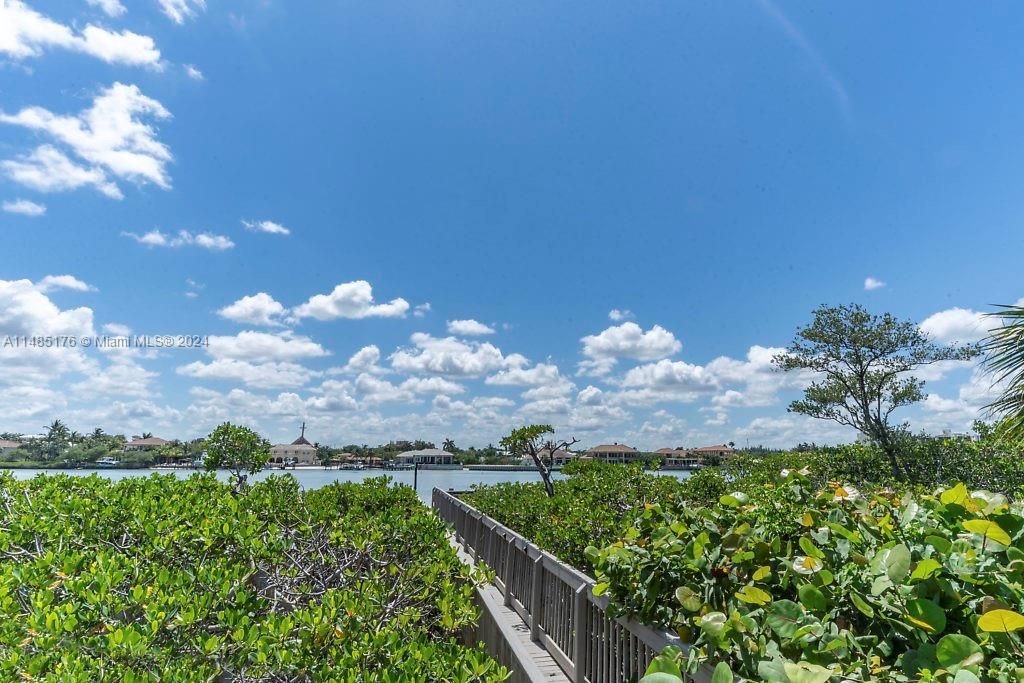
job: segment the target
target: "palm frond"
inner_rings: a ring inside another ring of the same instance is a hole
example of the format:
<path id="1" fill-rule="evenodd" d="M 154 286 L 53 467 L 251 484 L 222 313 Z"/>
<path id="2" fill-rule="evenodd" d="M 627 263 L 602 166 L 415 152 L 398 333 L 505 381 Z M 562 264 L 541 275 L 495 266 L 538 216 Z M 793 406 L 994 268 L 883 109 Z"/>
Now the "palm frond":
<path id="1" fill-rule="evenodd" d="M 1000 306 L 999 310 L 986 315 L 1001 319 L 1001 326 L 992 330 L 981 344 L 986 369 L 994 378 L 994 383 L 1003 385 L 1002 396 L 986 406 L 990 413 L 1003 418 L 999 430 L 1006 439 L 1024 439 L 1024 306 L 1008 306 Z"/>

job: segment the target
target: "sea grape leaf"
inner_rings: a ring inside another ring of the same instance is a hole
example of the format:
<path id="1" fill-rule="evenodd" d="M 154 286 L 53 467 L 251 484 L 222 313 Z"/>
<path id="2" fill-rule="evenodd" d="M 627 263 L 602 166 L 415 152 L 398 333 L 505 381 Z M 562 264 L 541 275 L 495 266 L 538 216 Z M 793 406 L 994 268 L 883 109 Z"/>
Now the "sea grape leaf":
<path id="1" fill-rule="evenodd" d="M 946 628 L 946 614 L 934 601 L 919 598 L 907 601 L 905 619 L 913 625 L 930 633 L 940 633 Z"/>
<path id="2" fill-rule="evenodd" d="M 809 610 L 815 612 L 822 612 L 826 610 L 828 606 L 828 602 L 824 594 L 817 588 L 811 584 L 805 583 L 798 588 L 799 601 Z"/>
<path id="3" fill-rule="evenodd" d="M 987 632 L 1007 633 L 1019 630 L 1024 628 L 1024 616 L 1012 610 L 1004 609 L 996 609 L 987 612 L 981 616 L 978 622 L 978 628 Z"/>
<path id="4" fill-rule="evenodd" d="M 983 543 L 987 544 L 991 540 L 1003 546 L 1008 546 L 1011 542 L 1009 535 L 996 523 L 990 520 L 976 519 L 964 521 L 963 526 L 965 529 L 982 537 Z"/>
<path id="5" fill-rule="evenodd" d="M 936 658 L 941 665 L 946 668 L 969 666 L 983 661 L 981 647 L 970 638 L 961 634 L 947 634 L 940 639 L 936 646 Z"/>
<path id="6" fill-rule="evenodd" d="M 771 604 L 767 609 L 766 621 L 770 628 L 780 637 L 789 638 L 793 636 L 800 627 L 803 617 L 803 611 L 797 603 L 789 600 L 778 600 Z"/>

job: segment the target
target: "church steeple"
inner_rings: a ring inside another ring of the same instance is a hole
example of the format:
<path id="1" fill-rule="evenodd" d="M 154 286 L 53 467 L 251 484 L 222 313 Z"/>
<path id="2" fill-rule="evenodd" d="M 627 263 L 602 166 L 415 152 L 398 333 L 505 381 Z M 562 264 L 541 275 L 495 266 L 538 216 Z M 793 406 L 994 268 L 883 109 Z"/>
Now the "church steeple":
<path id="1" fill-rule="evenodd" d="M 305 422 L 303 422 L 301 428 L 301 433 L 299 438 L 292 442 L 292 445 L 312 445 L 309 441 L 305 439 Z"/>

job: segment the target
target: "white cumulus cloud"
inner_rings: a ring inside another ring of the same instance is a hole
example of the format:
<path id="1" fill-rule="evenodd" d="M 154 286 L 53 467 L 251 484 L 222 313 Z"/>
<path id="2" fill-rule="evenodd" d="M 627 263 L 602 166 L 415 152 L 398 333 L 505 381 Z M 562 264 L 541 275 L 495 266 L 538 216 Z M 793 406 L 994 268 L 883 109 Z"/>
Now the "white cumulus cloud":
<path id="1" fill-rule="evenodd" d="M 450 334 L 465 336 L 478 336 L 494 334 L 495 330 L 491 327 L 472 319 L 464 319 L 462 320 L 451 320 L 447 322 L 447 329 Z"/>
<path id="2" fill-rule="evenodd" d="M 640 326 L 632 322 L 627 322 L 620 325 L 610 327 L 598 334 L 586 336 L 581 339 L 583 346 L 582 352 L 586 359 L 579 364 L 580 373 L 598 376 L 608 374 L 619 360 L 625 358 L 643 361 L 652 361 L 668 357 L 678 352 L 682 346 L 672 333 L 658 325 L 645 332 Z"/>
<path id="3" fill-rule="evenodd" d="M 109 180 L 105 172 L 97 167 L 87 168 L 76 163 L 62 152 L 51 145 L 41 145 L 31 152 L 15 159 L 0 161 L 0 168 L 15 182 L 41 192 L 57 192 L 73 190 L 90 185 L 111 199 L 123 199 L 123 194 L 117 185 Z"/>
<path id="4" fill-rule="evenodd" d="M 219 359 L 234 359 L 257 362 L 269 361 L 294 360 L 305 358 L 316 358 L 326 356 L 330 353 L 318 343 L 307 337 L 284 333 L 280 334 L 252 331 L 243 331 L 236 335 L 230 336 L 213 335 L 209 337 L 209 344 L 205 349 L 211 357 Z"/>
<path id="5" fill-rule="evenodd" d="M 876 278 L 870 276 L 865 279 L 863 287 L 865 291 L 870 291 L 878 289 L 885 287 L 886 283 Z"/>
<path id="6" fill-rule="evenodd" d="M 67 190 L 91 184 L 108 196 L 119 199 L 122 193 L 110 176 L 138 184 L 152 183 L 167 190 L 172 186 L 165 166 L 173 159 L 169 148 L 157 139 L 155 129 L 141 119 L 147 116 L 159 119 L 170 119 L 170 113 L 157 101 L 142 94 L 137 86 L 115 83 L 96 96 L 91 107 L 76 115 L 64 116 L 55 114 L 42 107 L 27 107 L 14 114 L 0 113 L 0 122 L 27 128 L 38 133 L 47 135 L 73 152 L 84 164 L 72 160 L 63 152 L 52 145 L 44 144 L 28 155 L 1 163 L 11 179 L 41 191 Z"/>
<path id="7" fill-rule="evenodd" d="M 296 363 L 288 362 L 275 362 L 255 363 L 229 358 L 224 358 L 205 363 L 198 361 L 176 368 L 178 374 L 199 379 L 221 380 L 241 383 L 258 388 L 295 388 L 307 384 L 314 375 L 310 370 Z"/>
<path id="8" fill-rule="evenodd" d="M 92 286 L 73 276 L 69 275 L 47 275 L 37 283 L 36 287 L 41 292 L 48 292 L 57 289 L 68 289 L 85 292 L 95 290 Z"/>
<path id="9" fill-rule="evenodd" d="M 293 311 L 294 315 L 300 318 L 310 317 L 318 320 L 325 321 L 342 318 L 359 319 L 374 317 L 404 317 L 410 308 L 408 302 L 402 298 L 397 298 L 385 303 L 378 304 L 374 302 L 372 287 L 365 279 L 337 285 L 331 293 L 312 296 L 306 303 L 296 307 Z"/>
<path id="10" fill-rule="evenodd" d="M 278 326 L 282 324 L 279 319 L 285 312 L 285 307 L 268 294 L 262 291 L 254 295 L 246 296 L 219 310 L 217 314 L 226 319 L 240 323 L 267 326 Z"/>
<path id="11" fill-rule="evenodd" d="M 989 329 L 998 327 L 997 321 L 986 318 L 984 314 L 973 310 L 956 307 L 938 312 L 930 316 L 920 323 L 919 328 L 935 340 L 942 343 L 959 342 L 971 342 L 979 340 L 985 336 Z"/>
<path id="12" fill-rule="evenodd" d="M 45 206 L 26 199 L 18 199 L 10 201 L 4 201 L 2 207 L 4 212 L 18 214 L 30 217 L 38 217 L 43 215 L 47 212 Z"/>
<path id="13" fill-rule="evenodd" d="M 503 355 L 500 349 L 489 343 L 467 342 L 451 337 L 437 338 L 425 333 L 414 333 L 411 338 L 413 347 L 400 349 L 391 355 L 390 359 L 393 368 L 401 372 L 464 377 L 475 377 L 504 368 L 520 366 L 526 363 L 526 359 L 516 354 L 507 357 Z"/>
<path id="14" fill-rule="evenodd" d="M 116 32 L 91 24 L 79 31 L 43 15 L 18 0 L 3 0 L 0 4 L 0 52 L 14 59 L 21 59 L 39 56 L 48 49 L 63 49 L 89 55 L 108 63 L 161 68 L 160 53 L 151 37 L 127 31 Z M 115 0 L 98 0 L 104 10 L 116 10 L 119 3 Z"/>

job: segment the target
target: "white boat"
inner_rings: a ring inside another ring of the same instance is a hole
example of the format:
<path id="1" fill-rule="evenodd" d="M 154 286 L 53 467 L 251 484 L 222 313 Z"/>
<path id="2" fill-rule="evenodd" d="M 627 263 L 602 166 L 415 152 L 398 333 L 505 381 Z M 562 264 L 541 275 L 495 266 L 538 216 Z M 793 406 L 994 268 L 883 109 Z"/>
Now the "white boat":
<path id="1" fill-rule="evenodd" d="M 114 458 L 108 456 L 100 459 L 96 461 L 96 466 L 102 468 L 114 468 L 120 466 L 120 461 Z"/>

